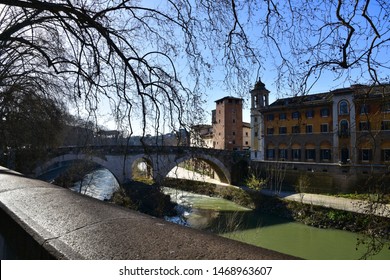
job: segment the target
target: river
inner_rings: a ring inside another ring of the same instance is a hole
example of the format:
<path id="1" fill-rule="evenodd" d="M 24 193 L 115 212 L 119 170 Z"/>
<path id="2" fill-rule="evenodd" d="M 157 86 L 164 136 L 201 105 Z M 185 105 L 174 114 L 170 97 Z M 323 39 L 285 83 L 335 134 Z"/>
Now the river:
<path id="1" fill-rule="evenodd" d="M 356 250 L 357 244 L 358 234 L 346 231 L 329 229 L 321 229 L 309 226 L 296 222 L 271 215 L 259 214 L 252 210 L 245 208 L 230 201 L 224 199 L 212 197 L 166 188 L 164 188 L 164 192 L 171 195 L 172 200 L 179 203 L 180 217 L 166 218 L 169 220 L 177 221 L 188 226 L 199 229 L 211 231 L 222 236 L 276 251 L 307 259 L 318 260 L 323 260 L 342 259 L 349 260 L 358 259 L 365 253 L 365 248 L 361 245 Z M 376 255 L 371 259 L 390 259 L 390 250 L 386 248 Z"/>
<path id="2" fill-rule="evenodd" d="M 365 248 L 361 246 L 356 249 L 358 234 L 346 231 L 329 229 L 320 229 L 274 216 L 261 214 L 224 199 L 206 196 L 168 188 L 164 188 L 164 192 L 170 195 L 172 200 L 178 203 L 177 209 L 180 215 L 173 217 L 166 217 L 166 220 L 194 228 L 210 231 L 225 237 L 306 259 L 318 260 L 323 259 L 345 259 L 349 260 L 358 259 L 363 255 Z M 114 190 L 118 187 L 114 177 L 111 173 L 104 169 L 98 169 L 87 176 L 83 181 L 81 192 L 100 199 L 109 199 Z M 390 260 L 390 250 L 386 248 L 372 258 Z M 80 185 L 75 184 L 74 191 L 80 191 Z"/>

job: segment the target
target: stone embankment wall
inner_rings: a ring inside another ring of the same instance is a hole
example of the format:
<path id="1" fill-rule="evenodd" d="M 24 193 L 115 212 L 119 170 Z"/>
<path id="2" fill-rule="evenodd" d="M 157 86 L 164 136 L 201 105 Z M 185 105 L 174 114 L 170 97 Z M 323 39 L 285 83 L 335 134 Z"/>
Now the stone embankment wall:
<path id="1" fill-rule="evenodd" d="M 162 220 L 91 198 L 83 196 L 65 189 L 40 181 L 26 178 L 22 175 L 4 168 L 0 168 L 0 259 L 290 259 L 294 257 L 220 237 L 215 235 L 166 222 Z"/>
<path id="2" fill-rule="evenodd" d="M 281 161 L 277 162 L 271 161 L 253 161 L 251 167 L 260 171 L 262 176 L 266 178 L 270 170 L 278 170 L 278 172 L 284 172 L 283 187 L 283 191 L 295 191 L 298 181 L 301 176 L 308 176 L 310 184 L 304 192 L 333 194 L 342 193 L 366 193 L 373 188 L 373 184 L 379 184 L 390 185 L 390 166 L 354 165 L 341 165 L 334 163 L 311 163 L 293 162 Z"/>

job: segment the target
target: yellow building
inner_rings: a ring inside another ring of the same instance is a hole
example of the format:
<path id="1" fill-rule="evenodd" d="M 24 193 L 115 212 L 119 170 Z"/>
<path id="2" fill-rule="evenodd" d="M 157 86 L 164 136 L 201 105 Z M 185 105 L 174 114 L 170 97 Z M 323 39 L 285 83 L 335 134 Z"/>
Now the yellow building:
<path id="1" fill-rule="evenodd" d="M 269 105 L 268 99 L 269 92 L 261 81 L 258 81 L 251 93 L 251 124 L 252 132 L 251 159 L 255 161 L 286 161 L 296 163 L 312 163 L 344 166 L 351 165 L 364 165 L 371 164 L 383 165 L 390 162 L 390 85 L 372 87 L 356 85 L 323 93 L 279 99 Z"/>

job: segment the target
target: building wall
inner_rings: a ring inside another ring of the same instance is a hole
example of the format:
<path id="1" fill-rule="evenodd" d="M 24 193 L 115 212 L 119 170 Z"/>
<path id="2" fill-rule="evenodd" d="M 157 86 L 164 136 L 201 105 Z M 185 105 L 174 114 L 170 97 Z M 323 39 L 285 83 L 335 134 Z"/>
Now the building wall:
<path id="1" fill-rule="evenodd" d="M 215 148 L 217 149 L 242 150 L 243 136 L 242 108 L 242 99 L 231 97 L 226 97 L 216 101 L 215 123 L 213 123 Z"/>
<path id="2" fill-rule="evenodd" d="M 243 145 L 242 149 L 245 150 L 247 150 L 251 148 L 251 128 L 249 124 L 244 124 L 243 127 Z"/>
<path id="3" fill-rule="evenodd" d="M 269 94 L 265 91 L 252 90 L 251 124 L 253 131 L 251 159 L 266 169 L 274 163 L 286 165 L 285 185 L 293 189 L 301 175 L 308 175 L 312 183 L 309 191 L 316 192 L 345 192 L 364 191 L 377 186 L 373 179 L 377 180 L 383 186 L 390 182 L 389 172 L 390 168 L 390 85 L 371 87 L 357 85 L 324 93 L 299 97 L 280 99 L 269 105 L 257 107 L 253 100 L 260 99 L 255 95 Z M 324 109 L 328 109 L 328 114 L 322 114 Z"/>
<path id="4" fill-rule="evenodd" d="M 365 164 L 370 163 L 381 164 L 390 163 L 390 89 L 385 87 L 381 90 L 374 88 L 377 92 L 360 92 L 354 87 L 332 91 L 328 93 L 299 97 L 281 99 L 271 104 L 259 109 L 252 107 L 251 114 L 252 114 L 251 123 L 253 129 L 252 160 L 281 160 L 303 162 L 354 164 Z M 264 154 L 264 158 L 259 158 L 257 154 Z M 328 114 L 322 114 L 326 108 Z"/>
<path id="5" fill-rule="evenodd" d="M 390 164 L 390 114 L 389 91 L 378 91 L 375 97 L 375 92 L 373 93 L 374 97 L 370 98 L 357 98 L 355 103 L 356 111 L 355 120 L 356 118 L 356 161 L 361 164 Z"/>
<path id="6" fill-rule="evenodd" d="M 265 159 L 274 160 L 309 161 L 310 162 L 328 162 L 332 161 L 333 134 L 333 127 L 331 119 L 331 106 L 327 103 L 306 107 L 295 107 L 289 108 L 287 107 L 275 108 L 264 113 L 265 141 Z M 320 156 L 322 149 L 330 149 L 330 156 L 324 158 Z M 321 110 L 327 108 L 329 113 L 323 116 L 321 114 Z M 307 150 L 312 150 L 314 148 L 316 156 L 312 157 Z"/>

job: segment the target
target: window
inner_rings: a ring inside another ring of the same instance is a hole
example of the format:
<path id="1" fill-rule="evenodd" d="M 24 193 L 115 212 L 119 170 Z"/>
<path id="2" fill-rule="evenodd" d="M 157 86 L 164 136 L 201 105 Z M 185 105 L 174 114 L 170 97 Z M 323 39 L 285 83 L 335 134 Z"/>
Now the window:
<path id="1" fill-rule="evenodd" d="M 245 136 L 248 137 L 248 132 L 245 132 Z"/>
<path id="2" fill-rule="evenodd" d="M 233 119 L 233 123 L 235 123 L 235 119 Z"/>
<path id="3" fill-rule="evenodd" d="M 274 133 L 274 128 L 267 128 L 267 135 L 273 135 Z"/>
<path id="4" fill-rule="evenodd" d="M 348 102 L 346 100 L 342 100 L 341 102 L 340 100 L 339 107 L 339 115 L 348 115 L 349 113 Z"/>
<path id="5" fill-rule="evenodd" d="M 279 119 L 282 120 L 286 120 L 286 113 L 280 113 L 279 115 Z"/>
<path id="6" fill-rule="evenodd" d="M 384 130 L 390 130 L 390 120 L 384 120 L 386 121 L 382 121 L 381 124 L 381 129 Z"/>
<path id="7" fill-rule="evenodd" d="M 321 123 L 320 128 L 321 133 L 327 133 L 328 131 L 328 124 L 322 124 Z"/>
<path id="8" fill-rule="evenodd" d="M 256 138 L 258 136 L 258 132 L 255 132 L 254 135 Z"/>
<path id="9" fill-rule="evenodd" d="M 328 161 L 331 160 L 331 150 L 329 149 L 320 149 L 320 159 L 324 161 Z"/>
<path id="10" fill-rule="evenodd" d="M 368 114 L 369 112 L 369 105 L 365 104 L 362 104 L 360 108 L 360 114 Z"/>
<path id="11" fill-rule="evenodd" d="M 310 123 L 310 125 L 306 125 L 306 133 L 311 134 L 309 133 L 313 133 L 313 127 Z"/>
<path id="12" fill-rule="evenodd" d="M 280 135 L 287 134 L 287 128 L 285 127 L 279 127 L 279 133 Z"/>
<path id="13" fill-rule="evenodd" d="M 306 160 L 313 161 L 315 160 L 316 152 L 315 154 L 315 149 L 306 149 L 305 152 L 306 156 Z"/>
<path id="14" fill-rule="evenodd" d="M 306 112 L 306 117 L 309 118 L 313 118 L 314 116 L 314 110 L 309 110 L 307 111 Z"/>
<path id="15" fill-rule="evenodd" d="M 232 132 L 232 135 L 235 135 L 235 132 Z"/>
<path id="16" fill-rule="evenodd" d="M 390 160 L 390 149 L 383 149 L 382 152 L 382 160 L 386 162 L 389 162 Z"/>
<path id="17" fill-rule="evenodd" d="M 328 117 L 329 115 L 329 108 L 322 108 L 320 112 L 321 117 Z"/>
<path id="18" fill-rule="evenodd" d="M 296 133 L 294 134 L 300 133 L 300 126 L 298 125 L 294 125 L 296 126 L 292 126 L 292 133 Z"/>
<path id="19" fill-rule="evenodd" d="M 256 124 L 258 120 L 257 121 L 257 117 L 256 118 L 255 116 L 254 121 Z"/>
<path id="20" fill-rule="evenodd" d="M 267 158 L 270 159 L 274 159 L 275 157 L 275 150 L 273 149 L 267 149 Z"/>
<path id="21" fill-rule="evenodd" d="M 279 159 L 287 159 L 287 149 L 279 149 Z"/>
<path id="22" fill-rule="evenodd" d="M 292 113 L 292 119 L 299 119 L 300 117 L 300 113 L 297 111 L 296 111 Z"/>
<path id="23" fill-rule="evenodd" d="M 234 141 L 233 139 L 232 144 L 235 144 L 235 140 Z"/>
<path id="24" fill-rule="evenodd" d="M 300 160 L 301 158 L 301 150 L 299 149 L 292 149 L 292 159 L 295 160 Z"/>
<path id="25" fill-rule="evenodd" d="M 359 130 L 362 131 L 368 131 L 370 128 L 370 123 L 366 121 L 363 121 L 359 122 Z"/>
<path id="26" fill-rule="evenodd" d="M 382 112 L 390 112 L 390 102 L 385 102 L 382 106 Z"/>
<path id="27" fill-rule="evenodd" d="M 268 116 L 267 114 L 267 120 L 269 121 L 273 121 L 274 119 L 274 115 L 273 114 L 269 114 Z"/>
<path id="28" fill-rule="evenodd" d="M 248 145 L 248 141 L 245 141 L 245 145 Z"/>
<path id="29" fill-rule="evenodd" d="M 347 120 L 341 120 L 339 126 L 339 136 L 342 137 L 348 137 L 349 135 L 349 125 Z"/>
<path id="30" fill-rule="evenodd" d="M 361 149 L 360 152 L 360 156 L 362 161 L 371 161 L 372 159 L 372 149 Z"/>

